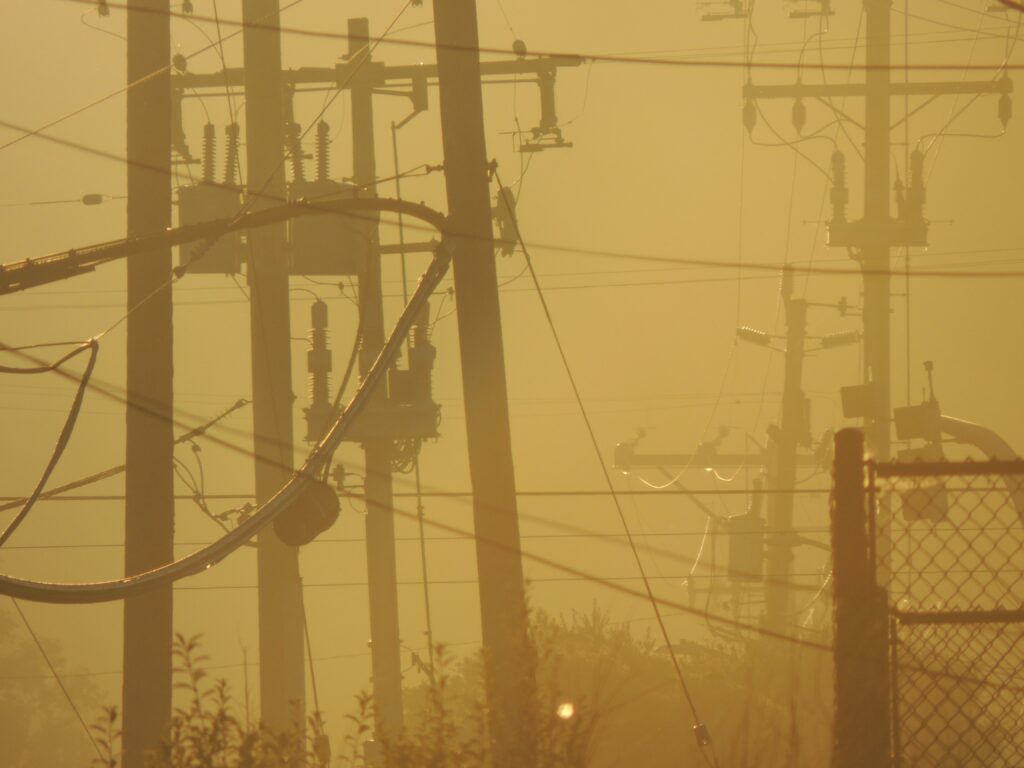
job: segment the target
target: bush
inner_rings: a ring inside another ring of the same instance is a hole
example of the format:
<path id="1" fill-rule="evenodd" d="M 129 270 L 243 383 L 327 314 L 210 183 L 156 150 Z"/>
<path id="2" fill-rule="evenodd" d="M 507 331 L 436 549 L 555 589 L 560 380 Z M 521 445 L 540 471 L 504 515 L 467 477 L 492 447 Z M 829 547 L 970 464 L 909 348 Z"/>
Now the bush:
<path id="1" fill-rule="evenodd" d="M 495 764 L 552 768 L 619 768 L 626 764 L 655 768 L 702 764 L 701 749 L 713 750 L 722 768 L 820 766 L 828 763 L 831 723 L 829 657 L 805 657 L 757 642 L 718 647 L 682 644 L 677 650 L 690 692 L 713 739 L 711 747 L 699 747 L 692 731 L 693 718 L 667 654 L 648 638 L 640 639 L 597 609 L 558 619 L 535 611 L 521 658 L 511 660 L 524 679 L 530 679 L 526 711 L 513 713 L 517 754 L 495 761 L 489 732 L 481 653 L 458 661 L 439 645 L 430 681 L 406 691 L 406 728 L 403 733 L 383 736 L 377 744 L 374 768 L 494 768 Z M 148 760 L 150 768 L 325 768 L 330 762 L 321 714 L 313 713 L 303 726 L 278 734 L 239 719 L 227 682 L 208 680 L 198 637 L 176 636 L 174 646 L 176 687 L 185 693 L 185 704 L 174 709 L 168 742 Z M 365 693 L 357 697 L 341 752 L 331 765 L 341 768 L 366 768 L 364 746 L 371 737 L 372 699 Z M 106 754 L 96 765 L 117 768 L 117 712 L 108 708 L 93 729 Z"/>

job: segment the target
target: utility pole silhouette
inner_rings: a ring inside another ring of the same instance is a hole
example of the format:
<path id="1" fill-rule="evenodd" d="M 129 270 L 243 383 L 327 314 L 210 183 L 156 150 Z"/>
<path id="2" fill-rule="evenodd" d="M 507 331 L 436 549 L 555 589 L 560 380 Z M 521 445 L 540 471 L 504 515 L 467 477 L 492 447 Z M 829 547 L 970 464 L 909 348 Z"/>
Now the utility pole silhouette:
<path id="1" fill-rule="evenodd" d="M 479 548 L 485 635 L 502 650 L 525 641 L 525 611 L 512 464 L 482 112 L 481 73 L 495 84 L 530 81 L 508 76 L 533 75 L 540 93 L 541 121 L 521 147 L 529 151 L 572 146 L 561 137 L 554 108 L 554 88 L 558 67 L 579 67 L 583 60 L 574 56 L 528 56 L 517 48 L 515 58 L 482 63 L 472 50 L 472 74 L 453 73 L 465 56 L 450 56 L 442 45 L 437 64 L 387 65 L 370 59 L 373 48 L 366 19 L 349 20 L 349 55 L 338 66 L 280 70 L 280 48 L 269 46 L 268 0 L 261 0 L 247 13 L 259 22 L 246 32 L 246 66 L 209 73 L 180 72 L 173 77 L 181 144 L 185 149 L 180 102 L 188 92 L 223 98 L 226 89 L 246 85 L 250 191 L 269 200 L 285 198 L 283 179 L 271 173 L 279 170 L 286 112 L 270 95 L 276 87 L 286 108 L 297 89 L 315 84 L 352 92 L 354 190 L 336 184 L 336 193 L 375 195 L 376 174 L 372 99 L 375 94 L 410 97 L 414 115 L 428 109 L 428 88 L 436 80 L 440 88 L 450 207 L 467 234 L 455 257 L 455 281 L 460 300 L 460 338 L 478 532 L 490 540 Z M 363 444 L 366 460 L 367 552 L 374 693 L 378 732 L 398 730 L 402 723 L 401 665 L 391 473 L 396 440 L 436 438 L 436 404 L 420 402 L 410 409 L 395 392 L 381 391 L 349 440 Z M 275 422 L 267 412 L 278 393 L 291 394 L 282 372 L 288 369 L 284 269 L 279 262 L 285 240 L 278 228 L 261 228 L 252 243 L 251 271 L 256 264 L 261 288 L 253 289 L 254 401 L 254 416 L 264 427 L 264 458 L 291 441 L 291 422 L 281 410 L 278 421 L 288 432 L 274 437 Z M 358 246 L 298 242 L 294 227 L 292 275 L 325 268 L 328 274 L 359 274 L 362 334 L 359 371 L 366 373 L 384 339 L 379 255 L 432 250 L 432 242 L 379 246 L 376 216 L 370 222 L 342 227 Z M 261 580 L 261 633 L 280 633 L 281 650 L 294 649 L 301 665 L 301 643 L 270 616 L 284 621 L 285 587 Z M 495 711 L 519 707 L 501 693 L 522 676 L 517 669 L 497 685 Z M 258 469 L 258 487 L 270 494 L 283 479 L 271 466 Z M 213 264 L 197 262 L 197 268 L 213 273 L 237 271 L 229 255 Z M 326 181 L 326 125 L 321 123 L 318 181 Z M 299 127 L 293 123 L 290 143 L 297 169 L 302 163 Z M 257 364 L 256 351 L 274 363 L 274 378 Z M 298 578 L 296 565 L 283 564 L 286 581 Z M 301 680 L 301 667 L 288 660 L 288 674 Z M 460 88 L 476 89 L 467 107 Z M 257 132 L 264 148 L 257 154 L 251 135 Z M 472 41 L 477 41 L 474 13 L 469 31 Z M 279 595 L 263 601 L 264 586 Z M 272 344 L 260 343 L 261 334 L 272 334 Z M 279 464 L 291 461 L 290 454 L 272 459 Z M 257 108 L 253 103 L 253 87 L 260 89 Z M 512 665 L 503 651 L 493 658 Z M 283 652 L 260 659 L 268 665 Z M 275 59 L 279 70 L 271 71 L 268 56 Z M 270 567 L 260 572 L 270 579 Z"/>
<path id="2" fill-rule="evenodd" d="M 174 560 L 173 397 L 171 247 L 164 245 L 150 252 L 129 257 L 127 261 L 126 381 L 125 574 L 134 576 Z M 127 82 L 133 84 L 126 92 L 127 120 L 127 236 L 133 238 L 171 227 L 171 158 L 170 7 L 169 0 L 129 0 L 127 8 Z M 147 750 L 156 750 L 166 737 L 171 714 L 172 678 L 171 654 L 173 598 L 170 584 L 124 602 L 123 748 L 125 768 L 142 768 Z"/>
<path id="3" fill-rule="evenodd" d="M 453 261 L 474 520 L 487 694 L 497 766 L 529 767 L 535 744 L 531 733 L 525 731 L 532 672 L 524 663 L 527 621 L 510 430 L 485 141 L 478 31 L 475 0 L 434 0 L 434 16 L 446 185 L 451 232 L 455 233 Z"/>
<path id="4" fill-rule="evenodd" d="M 891 130 L 909 118 L 909 114 L 894 125 L 891 121 L 891 99 L 896 96 L 925 96 L 933 99 L 942 95 L 999 93 L 1006 101 L 1013 85 L 1006 76 L 986 81 L 932 82 L 893 82 L 891 78 L 891 0 L 864 0 L 865 24 L 865 74 L 863 83 L 835 84 L 805 84 L 800 81 L 792 85 L 758 85 L 748 82 L 743 89 L 750 130 L 757 119 L 753 101 L 760 98 L 792 98 L 802 109 L 803 99 L 820 99 L 842 119 L 847 118 L 827 101 L 832 97 L 864 97 L 864 191 L 862 219 L 851 222 L 846 217 L 845 163 L 840 152 L 833 157 L 833 216 L 828 225 L 828 245 L 848 249 L 863 271 L 864 383 L 861 388 L 857 413 L 847 413 L 864 417 L 866 448 L 876 460 L 885 461 L 890 457 L 891 425 L 891 303 L 890 252 L 893 247 L 928 246 L 928 226 L 923 214 L 924 193 L 920 153 L 912 164 L 906 199 L 900 202 L 898 217 L 891 216 L 890 177 Z M 878 545 L 880 562 L 888 548 L 887 503 L 883 500 L 880 511 Z M 1000 107 L 999 116 L 1005 125 L 1010 110 Z M 832 12 L 823 5 L 822 12 Z"/>
<path id="5" fill-rule="evenodd" d="M 787 270 L 783 272 L 781 289 L 787 327 L 781 428 L 773 431 L 775 446 L 774 467 L 770 468 L 769 479 L 774 493 L 768 497 L 765 608 L 765 618 L 768 629 L 781 632 L 794 609 L 793 591 L 790 587 L 794 545 L 792 532 L 794 497 L 791 491 L 796 485 L 797 450 L 800 444 L 809 445 L 809 428 L 807 416 L 807 401 L 802 388 L 803 365 L 806 337 L 807 301 L 793 297 L 793 273 Z"/>
<path id="6" fill-rule="evenodd" d="M 394 531 L 393 488 L 391 469 L 394 442 L 382 432 L 368 435 L 363 444 L 365 455 L 366 539 L 375 725 L 375 737 L 398 733 L 403 724 L 401 654 Z M 375 222 L 362 230 L 368 236 L 359 283 L 359 308 L 362 331 L 359 366 L 361 376 L 368 371 L 385 341 L 380 258 L 377 227 Z M 373 112 L 373 87 L 367 80 L 353 85 L 350 90 L 352 112 L 353 178 L 360 194 L 376 195 L 376 167 Z M 371 53 L 368 19 L 358 18 L 348 20 L 348 51 L 350 65 L 368 69 Z M 387 388 L 381 387 L 371 402 L 379 407 L 388 401 Z"/>
<path id="7" fill-rule="evenodd" d="M 286 227 L 283 223 L 249 231 L 248 279 L 250 288 L 250 306 L 256 503 L 266 503 L 288 479 L 293 462 L 293 442 L 289 296 Z M 285 545 L 271 527 L 258 534 L 257 546 L 261 715 L 264 724 L 279 732 L 295 723 L 304 724 L 304 694 L 303 597 L 299 575 L 298 548 Z M 287 198 L 284 174 L 284 123 L 278 0 L 243 0 L 243 33 L 247 168 L 249 207 L 257 209 Z"/>

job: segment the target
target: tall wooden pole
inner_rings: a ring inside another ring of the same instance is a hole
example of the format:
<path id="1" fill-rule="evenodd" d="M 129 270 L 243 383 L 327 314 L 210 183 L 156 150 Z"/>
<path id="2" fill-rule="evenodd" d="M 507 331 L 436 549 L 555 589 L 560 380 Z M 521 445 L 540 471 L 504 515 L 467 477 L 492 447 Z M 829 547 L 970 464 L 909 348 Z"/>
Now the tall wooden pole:
<path id="1" fill-rule="evenodd" d="M 293 441 L 288 274 L 285 224 L 263 227 L 249 233 L 248 281 L 250 285 L 256 502 L 265 503 L 289 478 L 293 461 Z M 271 528 L 259 534 L 257 546 L 261 713 L 263 723 L 276 731 L 304 721 L 304 663 L 302 590 L 299 578 L 298 549 L 283 544 Z M 251 209 L 258 209 L 286 197 L 283 157 L 284 123 L 278 0 L 243 0 L 247 173 Z"/>
<path id="2" fill-rule="evenodd" d="M 388 437 L 371 437 L 363 443 L 365 454 L 366 536 L 372 670 L 376 737 L 398 734 L 403 724 L 401 653 L 394 530 L 393 487 L 391 468 L 393 445 Z M 383 346 L 385 340 L 380 259 L 376 224 L 364 230 L 368 238 L 365 267 L 359 278 L 359 293 L 362 339 L 359 361 L 361 375 L 366 374 Z M 372 86 L 354 84 L 351 90 L 353 153 L 353 179 L 360 188 L 360 194 L 375 195 L 376 173 Z M 370 56 L 369 23 L 364 17 L 348 21 L 349 57 L 367 66 Z M 379 405 L 387 400 L 387 392 L 379 391 L 373 399 Z"/>
<path id="3" fill-rule="evenodd" d="M 870 414 L 865 420 L 865 435 L 867 450 L 877 461 L 886 461 L 890 458 L 891 414 L 891 280 L 890 276 L 891 206 L 890 166 L 891 162 L 891 70 L 891 0 L 865 0 L 866 58 L 864 211 L 865 238 L 859 253 L 863 270 L 864 373 L 871 386 Z M 884 495 L 879 499 L 877 548 L 879 564 L 888 563 L 890 516 L 889 497 Z M 886 583 L 886 570 L 883 566 L 879 572 L 882 583 Z"/>
<path id="4" fill-rule="evenodd" d="M 865 375 L 871 383 L 872 409 L 865 425 L 866 448 L 877 460 L 888 460 L 890 436 L 890 364 L 891 308 L 889 267 L 890 263 L 890 131 L 890 30 L 891 0 L 865 0 L 866 39 L 865 153 L 864 207 L 865 241 L 860 250 L 861 265 L 871 273 L 864 275 L 864 339 Z"/>
<path id="5" fill-rule="evenodd" d="M 491 219 L 491 207 L 485 139 L 476 8 L 474 0 L 435 0 L 434 11 L 446 184 L 451 231 L 455 233 L 453 263 L 477 552 L 481 617 L 492 734 L 498 765 L 527 766 L 533 763 L 533 735 L 525 731 L 532 683 L 526 650 L 526 613 L 499 303 Z"/>
<path id="6" fill-rule="evenodd" d="M 782 278 L 782 297 L 786 313 L 787 333 L 781 427 L 778 438 L 771 480 L 774 492 L 769 498 L 768 515 L 769 546 L 766 561 L 767 582 L 765 590 L 765 617 L 767 628 L 777 632 L 784 632 L 794 613 L 792 581 L 794 540 L 792 535 L 794 499 L 792 491 L 796 484 L 796 464 L 798 447 L 808 431 L 806 401 L 802 388 L 803 363 L 805 351 L 807 302 L 792 296 L 793 272 L 785 271 Z"/>
<path id="7" fill-rule="evenodd" d="M 126 478 L 125 483 L 125 574 L 138 574 L 173 560 L 174 524 L 173 433 L 171 248 L 163 247 L 127 258 L 127 306 L 131 311 L 126 322 L 127 348 Z M 127 90 L 127 237 L 156 233 L 171 226 L 171 173 L 170 0 L 129 0 L 127 10 L 127 82 L 139 84 Z M 167 734 L 171 711 L 172 672 L 171 655 L 173 599 L 170 584 L 124 602 L 123 745 L 125 768 L 143 768 L 146 751 L 157 749 Z"/>

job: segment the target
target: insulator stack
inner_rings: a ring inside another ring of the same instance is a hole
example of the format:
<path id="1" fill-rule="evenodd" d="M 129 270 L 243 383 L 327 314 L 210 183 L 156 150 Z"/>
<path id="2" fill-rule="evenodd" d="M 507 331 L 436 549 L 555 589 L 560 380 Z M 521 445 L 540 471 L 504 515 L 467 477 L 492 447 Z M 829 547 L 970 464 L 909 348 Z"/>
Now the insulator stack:
<path id="1" fill-rule="evenodd" d="M 1004 130 L 1005 130 L 1013 114 L 1013 106 L 1011 98 L 1008 93 L 1003 93 L 999 99 L 997 111 L 998 118 Z"/>
<path id="2" fill-rule="evenodd" d="M 325 181 L 329 179 L 330 163 L 330 125 L 322 120 L 318 123 L 317 130 L 316 150 L 317 170 L 317 181 Z"/>
<path id="3" fill-rule="evenodd" d="M 806 122 L 807 116 L 806 107 L 802 99 L 799 98 L 794 101 L 792 109 L 792 123 L 798 135 L 802 135 Z"/>
<path id="4" fill-rule="evenodd" d="M 226 128 L 227 143 L 225 161 L 224 184 L 228 186 L 235 186 L 238 179 L 238 164 L 239 156 L 238 152 L 239 142 L 239 125 L 236 123 L 231 123 Z"/>
<path id="5" fill-rule="evenodd" d="M 311 321 L 310 338 L 311 348 L 308 352 L 308 371 L 310 375 L 310 406 L 306 409 L 307 427 L 307 441 L 314 442 L 321 438 L 329 426 L 333 411 L 329 393 L 332 364 L 331 354 L 327 344 L 328 336 L 328 305 L 318 298 L 311 306 Z"/>
<path id="6" fill-rule="evenodd" d="M 767 332 L 747 326 L 741 326 L 736 329 L 737 337 L 751 343 L 766 347 L 771 345 L 772 338 Z"/>
<path id="7" fill-rule="evenodd" d="M 291 162 L 293 175 L 293 181 L 301 183 L 305 181 L 305 175 L 304 160 L 301 143 L 300 126 L 296 123 L 289 123 L 287 127 L 287 138 L 289 150 L 288 154 Z"/>
<path id="8" fill-rule="evenodd" d="M 551 131 L 558 128 L 558 119 L 556 113 L 556 105 L 554 88 L 555 84 L 555 78 L 553 72 L 543 72 L 538 75 L 538 84 L 540 91 L 541 115 L 539 127 L 541 131 Z"/>
<path id="9" fill-rule="evenodd" d="M 204 126 L 203 145 L 203 162 L 202 169 L 204 182 L 209 183 L 214 183 L 215 167 L 216 145 L 215 127 L 212 123 L 208 123 Z"/>
<path id="10" fill-rule="evenodd" d="M 751 133 L 756 125 L 757 121 L 757 108 L 755 102 L 751 99 L 746 99 L 743 106 L 743 124 L 748 133 Z"/>
<path id="11" fill-rule="evenodd" d="M 202 180 L 198 183 L 178 188 L 178 204 L 179 222 L 183 225 L 193 225 L 237 216 L 242 204 L 237 178 L 239 131 L 237 124 L 227 125 L 223 183 L 218 184 L 216 178 L 216 138 L 215 127 L 209 123 L 204 127 L 202 151 Z M 228 232 L 211 241 L 201 240 L 180 245 L 179 266 L 185 267 L 190 274 L 237 274 L 246 255 L 240 232 Z"/>

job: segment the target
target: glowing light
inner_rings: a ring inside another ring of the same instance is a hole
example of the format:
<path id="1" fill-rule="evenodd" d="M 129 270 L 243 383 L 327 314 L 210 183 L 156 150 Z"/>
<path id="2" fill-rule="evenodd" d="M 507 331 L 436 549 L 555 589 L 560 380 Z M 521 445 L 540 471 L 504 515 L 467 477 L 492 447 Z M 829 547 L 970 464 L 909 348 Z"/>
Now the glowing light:
<path id="1" fill-rule="evenodd" d="M 556 713 L 559 718 L 563 720 L 570 720 L 575 714 L 575 708 L 572 702 L 564 702 L 557 707 Z"/>

